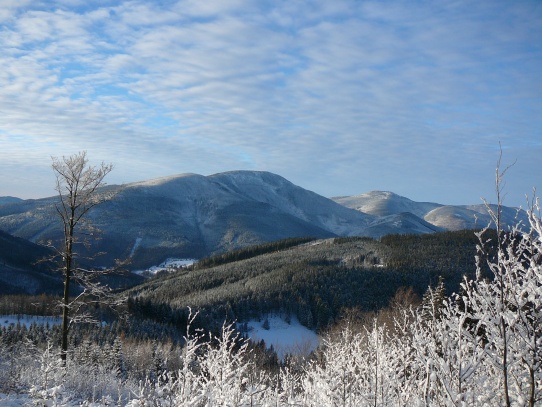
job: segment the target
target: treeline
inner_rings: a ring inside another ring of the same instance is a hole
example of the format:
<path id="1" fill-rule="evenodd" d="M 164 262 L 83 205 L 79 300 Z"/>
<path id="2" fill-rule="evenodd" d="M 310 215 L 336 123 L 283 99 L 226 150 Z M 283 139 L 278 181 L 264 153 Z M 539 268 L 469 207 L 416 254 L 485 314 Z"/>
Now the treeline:
<path id="1" fill-rule="evenodd" d="M 297 237 L 295 238 L 284 239 L 274 242 L 257 245 L 252 246 L 212 256 L 201 259 L 195 264 L 194 268 L 197 269 L 215 267 L 220 265 L 247 259 L 260 255 L 273 252 L 279 251 L 315 240 L 315 238 L 309 237 Z"/>
<path id="2" fill-rule="evenodd" d="M 184 331 L 188 307 L 201 312 L 197 322 L 200 327 L 216 329 L 226 320 L 245 320 L 273 312 L 281 312 L 287 315 L 296 315 L 304 326 L 320 330 L 335 322 L 345 309 L 356 308 L 365 311 L 375 311 L 388 305 L 399 288 L 410 287 L 420 298 L 429 286 L 435 287 L 442 277 L 447 293 L 457 292 L 463 275 L 474 277 L 477 238 L 472 230 L 421 235 L 403 235 L 387 236 L 378 241 L 369 238 L 353 237 L 322 240 L 302 239 L 290 239 L 221 255 L 208 260 L 209 264 L 223 263 L 217 266 L 207 267 L 201 262 L 196 268 L 185 270 L 150 280 L 128 291 L 127 311 L 136 319 L 153 321 L 161 326 L 173 326 Z M 56 297 L 5 296 L 0 300 L 0 313 L 5 314 L 54 315 L 60 311 L 55 307 Z M 137 337 L 137 332 L 126 331 Z"/>
<path id="3" fill-rule="evenodd" d="M 35 296 L 21 295 L 0 295 L 0 315 L 28 315 L 51 316 L 59 315 L 59 305 L 60 297 L 43 294 Z"/>

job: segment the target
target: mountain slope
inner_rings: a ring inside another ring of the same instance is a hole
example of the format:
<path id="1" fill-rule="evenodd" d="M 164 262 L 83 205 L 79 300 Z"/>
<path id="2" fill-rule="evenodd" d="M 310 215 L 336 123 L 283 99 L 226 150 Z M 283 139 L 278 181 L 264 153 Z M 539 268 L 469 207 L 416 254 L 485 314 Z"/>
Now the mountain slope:
<path id="1" fill-rule="evenodd" d="M 332 201 L 317 194 L 299 187 L 279 176 L 266 172 L 233 171 L 210 176 L 211 181 L 217 183 L 222 187 L 254 201 L 266 203 L 302 220 L 318 226 L 337 235 L 349 235 L 358 234 L 374 217 L 364 214 L 362 218 L 355 217 L 351 211 L 345 211 Z"/>
<path id="2" fill-rule="evenodd" d="M 62 280 L 61 275 L 53 272 L 53 267 L 49 262 L 41 262 L 52 255 L 52 251 L 45 247 L 35 244 L 23 239 L 12 236 L 4 232 L 0 231 L 0 294 L 33 294 L 44 293 L 61 295 L 62 291 Z"/>
<path id="3" fill-rule="evenodd" d="M 435 203 L 427 202 L 416 202 L 388 191 L 372 191 L 367 193 L 351 196 L 331 198 L 336 202 L 348 207 L 366 213 L 377 216 L 385 216 L 408 212 L 413 214 L 420 218 L 424 218 L 425 215 L 432 210 L 443 205 Z"/>
<path id="4" fill-rule="evenodd" d="M 22 201 L 22 199 L 14 197 L 8 196 L 1 196 L 0 199 L 0 205 L 8 204 Z"/>
<path id="5" fill-rule="evenodd" d="M 335 238 L 315 241 L 262 254 L 236 261 L 232 255 L 229 262 L 218 264 L 212 261 L 151 280 L 128 291 L 130 308 L 137 315 L 144 315 L 158 320 L 181 321 L 186 319 L 187 306 L 200 312 L 199 317 L 209 322 L 223 320 L 225 316 L 232 319 L 245 320 L 259 317 L 270 312 L 282 312 L 288 315 L 296 315 L 303 324 L 309 327 L 324 327 L 346 309 L 358 308 L 365 311 L 374 310 L 385 307 L 399 288 L 410 287 L 421 297 L 430 284 L 435 285 L 441 275 L 445 279 L 449 293 L 457 291 L 463 275 L 474 276 L 477 237 L 471 230 L 417 235 L 390 235 L 378 241 L 363 237 Z"/>
<path id="6" fill-rule="evenodd" d="M 482 228 L 488 226 L 491 222 L 491 218 L 489 214 L 488 209 L 484 204 L 478 205 L 442 206 L 427 213 L 424 218 L 432 224 L 448 230 L 456 230 Z M 516 208 L 502 207 L 502 221 L 504 226 L 515 226 L 520 220 L 526 226 L 528 222 L 524 211 L 518 212 Z M 498 208 L 494 205 L 489 206 L 492 211 L 496 212 Z"/>
<path id="7" fill-rule="evenodd" d="M 26 294 L 35 295 L 40 294 L 63 295 L 64 275 L 58 271 L 58 264 L 53 260 L 55 252 L 51 248 L 36 244 L 24 239 L 16 237 L 0 230 L 0 295 L 13 294 Z M 127 288 L 140 283 L 145 279 L 132 273 L 112 273 L 99 280 L 113 288 Z M 73 286 L 72 293 L 78 292 L 79 288 Z"/>
<path id="8" fill-rule="evenodd" d="M 368 226 L 364 231 L 364 235 L 376 238 L 391 234 L 424 234 L 444 231 L 448 229 L 430 223 L 409 212 L 402 212 L 402 213 L 386 215 L 378 218 L 372 222 Z"/>
<path id="9" fill-rule="evenodd" d="M 482 228 L 488 226 L 491 220 L 486 205 L 482 204 L 476 205 L 458 205 L 454 206 L 428 202 L 416 202 L 391 192 L 379 191 L 374 191 L 367 193 L 353 196 L 339 197 L 333 198 L 334 201 L 353 209 L 366 213 L 382 217 L 376 220 L 374 229 L 376 236 L 395 232 L 391 231 L 386 232 L 385 228 L 379 231 L 378 222 L 383 222 L 388 219 L 395 223 L 394 216 L 404 216 L 405 212 L 416 216 L 418 221 L 411 217 L 409 221 L 415 223 L 409 226 L 414 228 L 411 233 L 425 233 L 442 230 L 454 231 L 458 230 Z M 524 211 L 517 212 L 517 208 L 503 207 L 503 227 L 512 227 L 521 221 L 525 226 L 528 222 Z M 409 233 L 409 228 L 405 227 L 401 233 Z M 491 210 L 496 211 L 498 207 L 491 205 Z M 368 230 L 366 235 L 372 235 Z"/>
<path id="10" fill-rule="evenodd" d="M 319 195 L 294 185 L 280 176 L 266 172 L 236 171 L 206 177 L 195 174 L 186 174 L 130 184 L 123 186 L 109 186 L 103 191 L 113 195 L 111 200 L 93 209 L 89 214 L 94 226 L 101 230 L 100 238 L 92 240 L 92 251 L 102 251 L 108 253 L 93 261 L 95 265 L 110 264 L 114 258 L 132 258 L 132 269 L 158 264 L 168 257 L 185 257 L 198 258 L 217 252 L 221 252 L 244 246 L 291 237 L 310 236 L 322 238 L 340 235 L 358 235 L 375 218 L 347 208 Z M 52 241 L 57 242 L 61 240 L 61 232 L 54 208 L 56 197 L 0 206 L 0 229 L 36 242 Z"/>

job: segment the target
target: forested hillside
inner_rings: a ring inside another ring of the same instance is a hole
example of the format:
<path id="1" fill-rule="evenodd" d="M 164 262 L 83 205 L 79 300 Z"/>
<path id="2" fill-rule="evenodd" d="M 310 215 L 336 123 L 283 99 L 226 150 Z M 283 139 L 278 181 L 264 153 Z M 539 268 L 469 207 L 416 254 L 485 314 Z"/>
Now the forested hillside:
<path id="1" fill-rule="evenodd" d="M 53 251 L 49 248 L 32 243 L 30 241 L 12 236 L 0 230 L 0 294 L 28 294 L 47 293 L 60 295 L 62 292 L 62 282 L 60 276 L 53 272 L 55 266 L 49 261 L 43 261 L 44 259 L 49 258 L 53 255 Z"/>
<path id="2" fill-rule="evenodd" d="M 59 271 L 58 256 L 53 248 L 36 244 L 24 239 L 13 236 L 0 230 L 0 295 L 8 295 L 23 294 L 36 295 L 41 294 L 62 295 L 63 287 L 62 275 Z M 133 286 L 142 282 L 144 278 L 138 275 L 119 270 L 119 271 L 102 277 L 100 281 L 115 289 L 121 289 Z M 82 266 L 88 266 L 83 262 Z"/>
<path id="3" fill-rule="evenodd" d="M 173 322 L 186 319 L 187 306 L 200 310 L 200 317 L 219 324 L 225 319 L 245 319 L 271 312 L 282 312 L 288 315 L 295 314 L 304 325 L 319 329 L 327 326 L 340 316 L 343 310 L 356 307 L 363 311 L 373 311 L 386 306 L 400 287 L 411 287 L 421 297 L 429 285 L 434 287 L 442 276 L 449 292 L 457 291 L 463 275 L 473 276 L 475 269 L 476 237 L 473 230 L 422 235 L 392 235 L 378 241 L 368 238 L 336 238 L 313 241 L 296 246 L 235 261 L 244 256 L 242 251 L 230 256 L 230 261 L 216 266 L 217 258 L 202 261 L 200 265 L 149 281 L 129 291 L 129 307 L 134 314 Z M 258 245 L 244 253 L 259 253 Z"/>

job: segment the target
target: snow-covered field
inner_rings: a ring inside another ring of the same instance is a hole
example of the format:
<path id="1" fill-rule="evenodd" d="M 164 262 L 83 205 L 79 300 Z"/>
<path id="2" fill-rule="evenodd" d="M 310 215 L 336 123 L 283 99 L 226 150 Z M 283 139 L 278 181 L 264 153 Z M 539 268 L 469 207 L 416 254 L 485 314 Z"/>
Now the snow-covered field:
<path id="1" fill-rule="evenodd" d="M 26 406 L 30 406 L 35 405 L 32 399 L 27 395 L 23 395 L 13 394 L 9 395 L 0 393 L 0 407 L 7 407 Z"/>
<path id="2" fill-rule="evenodd" d="M 160 272 L 170 270 L 174 268 L 178 268 L 185 267 L 189 266 L 193 264 L 198 260 L 194 259 L 185 259 L 169 258 L 157 266 L 153 266 L 145 270 L 138 270 L 133 272 L 141 275 L 154 275 Z"/>
<path id="3" fill-rule="evenodd" d="M 61 403 L 55 404 L 50 400 L 44 400 L 43 404 L 38 404 L 37 400 L 33 399 L 28 395 L 24 394 L 4 394 L 0 393 L 0 407 L 23 407 L 41 405 L 47 407 L 54 405 L 58 407 L 75 407 L 79 404 L 73 403 Z"/>
<path id="4" fill-rule="evenodd" d="M 55 407 L 106 407 L 115 405 L 114 400 L 110 397 L 104 400 L 94 402 L 78 400 L 74 401 L 58 400 L 53 397 L 52 399 L 45 399 L 37 397 L 32 397 L 26 394 L 6 394 L 0 393 L 0 407 L 28 407 L 32 406 Z M 135 400 L 133 406 L 139 406 L 140 404 Z M 50 392 L 54 392 L 54 388 L 53 390 Z"/>
<path id="5" fill-rule="evenodd" d="M 47 325 L 45 324 L 53 325 L 57 325 L 61 324 L 61 319 L 57 317 L 43 316 L 16 315 L 15 315 L 0 315 L 0 327 L 7 327 L 11 325 L 16 326 L 17 324 L 24 325 L 28 328 L 34 323 L 38 325 Z"/>
<path id="6" fill-rule="evenodd" d="M 296 317 L 292 316 L 289 324 L 283 317 L 276 315 L 272 315 L 267 318 L 269 325 L 269 329 L 265 329 L 263 326 L 266 319 L 247 321 L 248 330 L 247 335 L 252 341 L 257 342 L 263 340 L 268 348 L 272 345 L 279 358 L 283 359 L 286 354 L 307 355 L 319 346 L 319 336 L 313 331 L 300 324 Z"/>

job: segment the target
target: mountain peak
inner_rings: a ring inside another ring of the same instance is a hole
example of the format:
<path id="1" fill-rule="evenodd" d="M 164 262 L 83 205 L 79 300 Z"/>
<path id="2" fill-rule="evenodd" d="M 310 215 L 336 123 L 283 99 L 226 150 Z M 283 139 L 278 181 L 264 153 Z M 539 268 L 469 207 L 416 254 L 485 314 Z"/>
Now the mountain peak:
<path id="1" fill-rule="evenodd" d="M 421 218 L 430 211 L 442 205 L 436 203 L 422 202 L 415 202 L 405 197 L 401 196 L 389 191 L 371 191 L 362 194 L 337 198 L 332 198 L 337 202 L 348 207 L 359 211 L 377 216 L 386 216 L 405 212 L 409 212 Z"/>
<path id="2" fill-rule="evenodd" d="M 389 191 L 373 190 L 356 196 L 360 198 L 362 197 L 364 198 L 375 199 L 403 199 L 411 201 L 409 199 Z"/>

